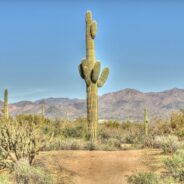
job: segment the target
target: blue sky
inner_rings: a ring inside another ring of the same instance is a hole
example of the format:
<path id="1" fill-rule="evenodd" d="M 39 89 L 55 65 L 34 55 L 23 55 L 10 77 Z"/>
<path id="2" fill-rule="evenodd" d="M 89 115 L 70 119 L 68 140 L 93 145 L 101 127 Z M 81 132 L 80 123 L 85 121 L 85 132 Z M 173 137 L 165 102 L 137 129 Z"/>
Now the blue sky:
<path id="1" fill-rule="evenodd" d="M 53 97 L 85 98 L 85 84 L 78 74 L 77 66 L 85 55 L 85 13 L 89 8 L 93 13 L 93 18 L 98 22 L 98 32 L 95 40 L 96 48 L 96 58 L 102 62 L 103 67 L 107 65 L 111 70 L 109 78 L 103 88 L 99 89 L 99 95 L 125 88 L 134 88 L 144 92 L 153 91 L 160 91 L 176 87 L 184 89 L 184 3 L 178 0 L 168 1 L 145 1 L 95 0 L 91 1 L 85 0 L 64 0 L 66 1 L 52 0 L 42 1 L 0 0 L 0 98 L 3 99 L 3 92 L 4 88 L 8 88 L 11 102 L 22 100 L 35 100 L 40 98 Z"/>

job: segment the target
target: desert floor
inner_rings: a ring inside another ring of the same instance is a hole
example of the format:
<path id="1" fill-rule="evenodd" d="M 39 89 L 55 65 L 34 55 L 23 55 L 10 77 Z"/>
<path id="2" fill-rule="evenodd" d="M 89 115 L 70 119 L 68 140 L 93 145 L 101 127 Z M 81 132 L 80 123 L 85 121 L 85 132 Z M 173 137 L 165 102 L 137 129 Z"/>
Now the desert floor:
<path id="1" fill-rule="evenodd" d="M 35 159 L 35 164 L 46 168 L 54 176 L 56 184 L 109 184 L 127 184 L 127 177 L 132 174 L 138 171 L 159 171 L 161 167 L 160 156 L 160 151 L 156 150 L 129 150 L 125 151 L 58 151 L 44 152 L 40 153 L 36 160 Z"/>

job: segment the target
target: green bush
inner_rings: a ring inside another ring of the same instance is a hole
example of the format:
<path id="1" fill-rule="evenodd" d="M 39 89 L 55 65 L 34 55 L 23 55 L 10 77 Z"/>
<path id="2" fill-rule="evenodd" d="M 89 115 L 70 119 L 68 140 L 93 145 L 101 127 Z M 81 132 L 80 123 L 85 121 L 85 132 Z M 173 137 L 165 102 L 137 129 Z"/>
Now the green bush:
<path id="1" fill-rule="evenodd" d="M 184 180 L 184 150 L 180 150 L 178 151 L 173 155 L 171 156 L 173 157 L 167 158 L 164 162 L 165 166 L 169 174 L 176 179 L 178 179 L 178 180 L 183 182 Z"/>
<path id="2" fill-rule="evenodd" d="M 180 143 L 177 136 L 173 135 L 169 135 L 167 136 L 157 136 L 155 137 L 155 141 L 154 146 L 158 148 L 161 148 L 162 149 L 164 153 L 173 153 L 177 151 L 180 145 Z"/>
<path id="3" fill-rule="evenodd" d="M 91 150 L 89 151 L 96 150 L 97 149 L 97 145 L 96 144 L 91 142 L 87 142 L 84 148 L 86 150 Z"/>
<path id="4" fill-rule="evenodd" d="M 142 144 L 144 141 L 144 134 L 140 131 L 142 130 L 138 130 L 137 129 L 133 130 L 130 130 L 126 135 L 125 139 L 125 143 L 130 144 Z"/>
<path id="5" fill-rule="evenodd" d="M 155 174 L 151 172 L 145 173 L 147 172 L 141 172 L 134 175 L 131 175 L 128 179 L 128 183 L 131 184 L 159 184 L 160 182 L 160 181 L 159 177 Z"/>
<path id="6" fill-rule="evenodd" d="M 111 138 L 110 140 L 109 138 L 105 144 L 104 150 L 109 151 L 120 150 L 121 148 L 121 142 L 119 140 Z"/>
<path id="7" fill-rule="evenodd" d="M 114 128 L 119 128 L 120 127 L 120 123 L 117 121 L 108 121 L 103 124 L 107 127 Z"/>
<path id="8" fill-rule="evenodd" d="M 20 159 L 16 164 L 14 170 L 15 179 L 17 183 L 18 184 L 53 184 L 53 180 L 51 176 L 43 170 L 43 169 L 31 166 L 29 164 L 28 160 L 24 159 Z"/>
<path id="9" fill-rule="evenodd" d="M 9 177 L 4 175 L 0 175 L 0 184 L 10 184 L 11 183 Z"/>

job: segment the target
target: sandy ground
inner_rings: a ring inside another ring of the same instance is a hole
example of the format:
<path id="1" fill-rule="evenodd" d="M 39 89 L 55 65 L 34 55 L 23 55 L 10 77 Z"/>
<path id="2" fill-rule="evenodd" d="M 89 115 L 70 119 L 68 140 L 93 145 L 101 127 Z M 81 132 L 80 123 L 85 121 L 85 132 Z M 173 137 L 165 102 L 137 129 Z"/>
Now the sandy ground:
<path id="1" fill-rule="evenodd" d="M 44 152 L 40 154 L 34 164 L 43 166 L 49 170 L 53 175 L 56 180 L 56 184 L 70 184 L 68 183 L 77 184 L 127 184 L 127 176 L 128 176 L 137 171 L 149 171 L 150 167 L 146 164 L 148 155 L 146 150 L 131 150 L 129 151 L 112 151 L 108 152 L 104 151 L 60 151 Z"/>

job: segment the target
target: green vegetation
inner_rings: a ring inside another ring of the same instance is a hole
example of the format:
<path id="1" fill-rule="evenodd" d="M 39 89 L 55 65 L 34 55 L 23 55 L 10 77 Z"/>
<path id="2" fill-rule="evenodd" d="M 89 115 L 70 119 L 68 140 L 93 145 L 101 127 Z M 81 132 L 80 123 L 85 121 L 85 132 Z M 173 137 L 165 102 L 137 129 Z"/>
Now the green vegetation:
<path id="1" fill-rule="evenodd" d="M 107 79 L 109 72 L 109 68 L 105 68 L 102 72 L 101 76 L 100 77 L 101 64 L 98 60 L 97 62 L 95 56 L 94 39 L 96 35 L 97 27 L 97 26 L 96 22 L 92 20 L 92 14 L 89 10 L 86 14 L 86 59 L 82 60 L 80 65 L 79 66 L 79 70 L 81 77 L 85 80 L 86 84 L 87 98 L 87 114 L 88 126 L 88 130 L 90 134 L 90 141 L 95 142 L 97 138 L 97 133 L 98 113 L 98 94 L 97 89 L 98 87 L 102 87 Z"/>
<path id="2" fill-rule="evenodd" d="M 164 162 L 166 169 L 168 172 L 168 174 L 172 176 L 175 180 L 180 182 L 184 182 L 184 151 L 183 149 L 178 151 L 175 154 L 165 160 Z"/>
<path id="3" fill-rule="evenodd" d="M 0 184 L 10 184 L 10 178 L 8 176 L 4 175 L 0 175 Z"/>
<path id="4" fill-rule="evenodd" d="M 45 145 L 47 140 L 45 135 L 41 133 L 41 126 L 38 124 L 33 123 L 35 122 L 29 121 L 27 122 L 22 120 L 18 121 L 16 119 L 12 119 L 6 120 L 3 118 L 0 123 L 1 123 L 0 132 L 0 164 L 1 168 L 9 168 L 13 169 L 17 161 L 25 157 L 31 165 L 36 155 Z"/>
<path id="5" fill-rule="evenodd" d="M 155 174 L 150 172 L 148 173 L 147 173 L 142 172 L 138 173 L 129 177 L 128 180 L 129 183 L 132 184 L 159 184 L 160 182 L 159 177 Z"/>
<path id="6" fill-rule="evenodd" d="M 18 184 L 49 184 L 53 184 L 53 178 L 47 172 L 40 168 L 31 166 L 27 160 L 25 159 L 20 159 L 15 166 L 14 171 L 15 169 L 14 176 L 17 183 Z"/>
<path id="7" fill-rule="evenodd" d="M 152 172 L 139 172 L 139 173 L 132 175 L 128 178 L 128 183 L 131 184 L 177 184 L 172 177 L 162 177 Z"/>
<path id="8" fill-rule="evenodd" d="M 143 184 L 149 180 L 149 182 L 156 181 L 158 180 L 157 184 L 168 183 L 172 183 L 173 184 L 182 181 L 183 183 L 183 152 L 179 152 L 183 144 L 184 136 L 182 128 L 184 120 L 183 111 L 172 113 L 170 117 L 164 120 L 160 119 L 153 119 L 149 125 L 149 133 L 145 138 L 145 126 L 143 122 L 131 122 L 127 121 L 123 122 L 113 121 L 107 121 L 98 125 L 97 141 L 93 142 L 89 140 L 88 125 L 88 121 L 82 117 L 72 121 L 64 119 L 58 119 L 52 120 L 44 117 L 43 114 L 37 115 L 20 115 L 6 119 L 3 116 L 0 121 L 0 169 L 8 168 L 16 179 L 17 183 L 24 181 L 23 184 L 30 184 L 35 182 L 35 177 L 38 184 L 52 182 L 52 178 L 41 169 L 35 168 L 34 161 L 37 154 L 41 151 L 66 150 L 101 150 L 108 151 L 134 149 L 151 148 L 155 148 L 162 149 L 164 154 L 167 153 L 167 159 L 164 163 L 167 172 L 167 176 L 151 173 L 147 173 L 137 174 L 129 178 L 129 182 L 133 184 L 142 182 Z M 22 168 L 17 165 L 20 163 L 24 165 L 25 161 L 28 165 Z M 6 177 L 2 182 L 6 183 L 8 178 Z M 28 167 L 30 172 L 25 171 Z M 12 180 L 12 176 L 9 179 Z"/>

